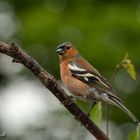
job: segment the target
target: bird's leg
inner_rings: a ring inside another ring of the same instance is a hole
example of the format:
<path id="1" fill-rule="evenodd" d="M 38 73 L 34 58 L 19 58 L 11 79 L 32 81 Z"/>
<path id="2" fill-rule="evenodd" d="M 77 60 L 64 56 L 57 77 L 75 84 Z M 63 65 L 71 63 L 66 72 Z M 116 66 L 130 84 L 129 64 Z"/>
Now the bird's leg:
<path id="1" fill-rule="evenodd" d="M 90 110 L 87 114 L 90 118 L 90 114 L 93 108 L 96 104 L 98 102 L 93 102 L 93 103 Z"/>
<path id="2" fill-rule="evenodd" d="M 68 106 L 73 103 L 74 99 L 73 101 L 74 97 L 73 96 L 69 96 L 62 102 L 64 105 L 68 105 Z"/>

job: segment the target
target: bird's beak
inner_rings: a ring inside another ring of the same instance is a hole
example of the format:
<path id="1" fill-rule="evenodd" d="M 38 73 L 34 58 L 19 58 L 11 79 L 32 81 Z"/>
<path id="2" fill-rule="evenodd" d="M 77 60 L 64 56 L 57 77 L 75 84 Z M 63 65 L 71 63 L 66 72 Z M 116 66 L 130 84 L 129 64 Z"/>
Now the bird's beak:
<path id="1" fill-rule="evenodd" d="M 63 55 L 64 53 L 64 49 L 60 48 L 57 48 L 56 51 L 59 55 Z"/>

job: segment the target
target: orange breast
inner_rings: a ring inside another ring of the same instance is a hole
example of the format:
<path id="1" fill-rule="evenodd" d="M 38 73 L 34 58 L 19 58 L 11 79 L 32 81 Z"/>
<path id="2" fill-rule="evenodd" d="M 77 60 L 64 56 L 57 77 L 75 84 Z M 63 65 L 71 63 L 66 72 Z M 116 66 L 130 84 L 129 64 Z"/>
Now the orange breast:
<path id="1" fill-rule="evenodd" d="M 76 96 L 85 96 L 85 98 L 88 94 L 89 86 L 88 85 L 73 77 L 67 76 L 65 76 L 65 79 L 64 77 L 63 82 L 66 87 L 70 92 Z"/>
<path id="2" fill-rule="evenodd" d="M 88 92 L 89 86 L 83 82 L 75 78 L 71 75 L 69 74 L 71 74 L 68 68 L 67 66 L 66 68 L 67 62 L 62 62 L 64 63 L 61 63 L 60 67 L 61 79 L 64 85 L 70 92 L 76 96 L 87 96 Z M 64 65 L 66 66 L 63 66 Z"/>

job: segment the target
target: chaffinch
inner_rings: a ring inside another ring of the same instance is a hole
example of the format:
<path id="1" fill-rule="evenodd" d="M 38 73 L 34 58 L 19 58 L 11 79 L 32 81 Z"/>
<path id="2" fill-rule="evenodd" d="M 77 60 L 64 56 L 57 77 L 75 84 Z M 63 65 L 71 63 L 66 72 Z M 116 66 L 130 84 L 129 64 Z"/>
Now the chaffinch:
<path id="1" fill-rule="evenodd" d="M 128 109 L 123 103 L 121 99 L 115 94 L 115 92 L 111 86 L 103 76 L 90 64 L 89 64 L 87 60 L 83 58 L 73 45 L 69 42 L 67 42 L 62 44 L 57 47 L 56 51 L 59 55 L 60 61 L 60 71 L 61 79 L 65 87 L 76 97 L 77 97 L 86 101 L 93 102 L 103 101 L 108 103 L 109 104 L 115 105 L 121 109 L 126 113 L 132 118 L 134 122 L 138 122 L 138 120 L 136 118 Z"/>

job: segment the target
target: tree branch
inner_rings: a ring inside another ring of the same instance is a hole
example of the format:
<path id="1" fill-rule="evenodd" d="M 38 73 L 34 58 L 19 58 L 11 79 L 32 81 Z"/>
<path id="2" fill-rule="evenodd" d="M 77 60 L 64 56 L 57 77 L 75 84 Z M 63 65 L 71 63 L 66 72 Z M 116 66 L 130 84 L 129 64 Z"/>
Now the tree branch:
<path id="1" fill-rule="evenodd" d="M 51 91 L 53 95 L 55 95 L 59 101 L 63 104 L 68 111 L 72 113 L 79 122 L 99 140 L 109 140 L 109 138 L 103 133 L 101 129 L 96 126 L 82 110 L 80 109 L 66 93 L 62 88 L 57 82 L 53 76 L 46 71 L 32 58 L 15 45 L 15 43 L 9 44 L 3 43 L 5 42 L 0 42 L 0 52 L 7 55 L 12 57 L 13 58 L 12 62 L 22 63 L 25 67 L 26 67 L 41 81 L 43 85 Z"/>

